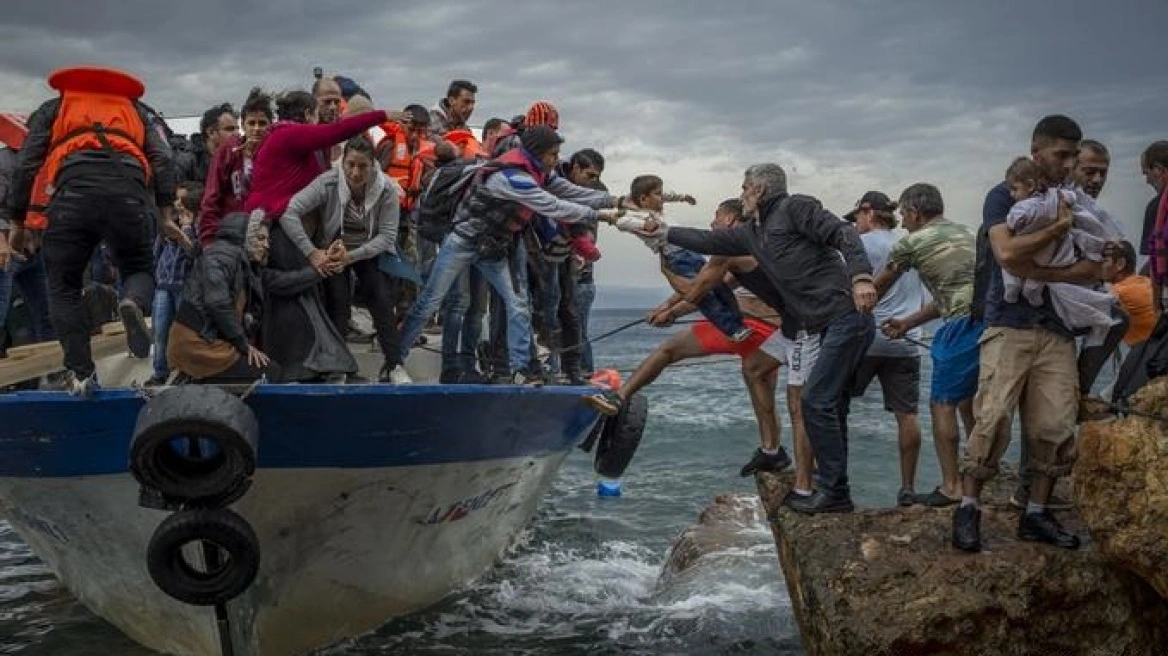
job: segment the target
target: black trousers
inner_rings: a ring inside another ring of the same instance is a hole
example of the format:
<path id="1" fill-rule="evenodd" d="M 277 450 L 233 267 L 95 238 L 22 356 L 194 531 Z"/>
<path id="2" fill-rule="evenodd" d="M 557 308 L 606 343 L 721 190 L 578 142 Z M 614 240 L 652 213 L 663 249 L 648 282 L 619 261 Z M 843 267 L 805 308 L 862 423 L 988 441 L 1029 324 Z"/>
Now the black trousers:
<path id="1" fill-rule="evenodd" d="M 400 335 L 398 329 L 396 296 L 398 287 L 393 280 L 377 266 L 377 257 L 353 263 L 346 272 L 325 279 L 322 283 L 325 287 L 326 308 L 330 318 L 341 334 L 345 334 L 350 320 L 353 301 L 353 288 L 349 274 L 350 270 L 356 279 L 356 290 L 370 312 L 377 335 L 378 345 L 385 359 L 385 365 L 390 368 L 400 365 Z"/>
<path id="2" fill-rule="evenodd" d="M 151 307 L 154 291 L 154 262 L 152 245 L 153 213 L 144 193 L 126 193 L 113 189 L 77 185 L 61 188 L 54 195 L 46 212 L 49 224 L 44 234 L 42 246 L 47 272 L 50 301 L 50 319 L 63 349 L 65 367 L 80 377 L 87 377 L 95 371 L 90 346 L 91 329 L 81 302 L 84 276 L 95 248 L 104 240 L 111 252 L 124 286 L 124 298 L 132 300 L 145 312 Z"/>

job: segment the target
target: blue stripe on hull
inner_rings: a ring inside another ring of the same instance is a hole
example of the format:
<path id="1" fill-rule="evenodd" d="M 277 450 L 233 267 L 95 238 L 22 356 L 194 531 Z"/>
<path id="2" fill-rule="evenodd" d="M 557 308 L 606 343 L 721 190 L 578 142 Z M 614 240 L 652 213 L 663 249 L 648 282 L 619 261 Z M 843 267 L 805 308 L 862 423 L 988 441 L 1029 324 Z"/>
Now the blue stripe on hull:
<path id="1" fill-rule="evenodd" d="M 530 456 L 564 450 L 581 441 L 597 420 L 597 414 L 581 402 L 585 389 L 560 387 L 528 388 L 493 386 L 271 385 L 259 387 L 246 401 L 261 421 L 260 468 L 357 468 L 406 466 Z M 126 472 L 128 448 L 137 415 L 145 400 L 134 391 L 110 389 L 87 401 L 61 393 L 31 392 L 0 395 L 0 476 L 29 477 L 60 477 L 109 474 Z"/>

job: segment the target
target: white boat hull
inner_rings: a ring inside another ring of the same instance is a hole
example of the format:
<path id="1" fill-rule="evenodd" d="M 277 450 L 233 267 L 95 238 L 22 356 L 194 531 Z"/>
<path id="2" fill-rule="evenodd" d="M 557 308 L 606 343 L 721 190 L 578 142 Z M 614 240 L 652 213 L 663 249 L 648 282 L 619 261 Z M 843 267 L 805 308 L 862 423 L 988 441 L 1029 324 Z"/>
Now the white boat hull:
<path id="1" fill-rule="evenodd" d="M 248 592 L 228 604 L 236 653 L 261 656 L 297 654 L 375 629 L 389 619 L 422 609 L 459 590 L 488 569 L 529 521 L 568 451 L 536 457 L 375 469 L 277 469 L 257 471 L 253 489 L 233 508 L 253 525 L 261 544 L 261 573 Z M 198 656 L 221 653 L 213 609 L 187 606 L 164 595 L 152 582 L 146 568 L 146 545 L 166 513 L 137 507 L 138 485 L 129 474 L 68 478 L 0 479 L 4 514 L 35 551 L 83 603 L 138 642 L 162 653 Z"/>

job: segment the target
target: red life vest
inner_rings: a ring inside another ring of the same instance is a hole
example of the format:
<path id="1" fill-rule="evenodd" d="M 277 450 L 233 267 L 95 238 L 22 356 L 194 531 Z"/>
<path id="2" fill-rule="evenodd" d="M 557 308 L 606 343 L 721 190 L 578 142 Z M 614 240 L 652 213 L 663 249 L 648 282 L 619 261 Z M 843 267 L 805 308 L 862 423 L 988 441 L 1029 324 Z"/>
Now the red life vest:
<path id="1" fill-rule="evenodd" d="M 149 180 L 152 170 L 144 152 L 146 129 L 134 100 L 142 96 L 145 90 L 140 81 L 126 73 L 113 69 L 79 67 L 59 70 L 49 76 L 49 85 L 60 92 L 60 103 L 51 131 L 49 149 L 34 181 L 24 225 L 29 229 L 44 230 L 47 226 L 46 209 L 51 198 L 58 173 L 65 159 L 77 151 L 110 149 L 136 158 Z"/>
<path id="2" fill-rule="evenodd" d="M 486 165 L 499 169 L 491 175 L 506 175 L 508 169 L 519 169 L 531 176 L 537 185 L 542 188 L 546 185 L 549 175 L 537 163 L 533 162 L 523 148 L 515 148 L 492 160 L 491 164 Z M 514 202 L 513 207 L 513 216 L 518 222 L 510 221 L 508 226 L 511 232 L 519 232 L 533 219 L 534 213 L 531 209 L 521 203 Z"/>
<path id="3" fill-rule="evenodd" d="M 469 129 L 452 130 L 443 135 L 443 139 L 454 145 L 459 150 L 459 159 L 485 159 L 490 156 L 483 146 Z"/>

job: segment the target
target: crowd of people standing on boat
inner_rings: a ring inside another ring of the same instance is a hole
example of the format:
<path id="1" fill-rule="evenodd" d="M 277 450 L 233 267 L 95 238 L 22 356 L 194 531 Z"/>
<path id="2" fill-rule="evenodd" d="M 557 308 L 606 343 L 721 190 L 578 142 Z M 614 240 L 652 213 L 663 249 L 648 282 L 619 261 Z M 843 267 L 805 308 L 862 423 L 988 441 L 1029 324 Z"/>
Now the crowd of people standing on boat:
<path id="1" fill-rule="evenodd" d="M 558 109 L 537 100 L 520 116 L 486 120 L 480 138 L 469 127 L 479 89 L 467 80 L 454 80 L 433 110 L 413 103 L 398 111 L 375 110 L 369 94 L 348 78 L 319 76 L 311 88 L 273 97 L 255 88 L 237 113 L 229 102 L 209 108 L 190 142 L 171 134 L 161 117 L 139 100 L 145 88 L 132 76 L 104 69 L 65 69 L 49 79 L 60 93 L 28 118 L 29 134 L 18 154 L 2 150 L 5 182 L 0 253 L 0 312 L 6 313 L 15 287 L 30 310 L 35 338 L 60 340 L 66 372 L 48 384 L 83 395 L 99 386 L 88 340 L 103 312 L 120 317 L 132 355 L 154 358 L 149 386 L 181 382 L 363 382 L 350 343 L 373 337 L 383 360 L 377 381 L 407 385 L 406 359 L 433 323 L 441 324 L 441 383 L 584 384 L 594 367 L 587 333 L 601 223 L 636 236 L 657 256 L 674 293 L 645 318 L 656 327 L 698 311 L 704 319 L 671 337 L 620 386 L 584 399 L 605 414 L 617 414 L 630 397 L 678 360 L 720 353 L 739 355 L 762 442 L 741 474 L 796 468 L 795 487 L 784 503 L 800 513 L 851 511 L 847 466 L 849 401 L 879 378 L 886 408 L 897 420 L 902 482 L 897 503 L 955 507 L 952 544 L 969 552 L 980 548 L 980 491 L 1006 451 L 1013 415 L 1021 415 L 1024 481 L 1013 500 L 1021 509 L 1019 536 L 1071 548 L 1079 543 L 1052 515 L 1054 483 L 1069 470 L 1077 421 L 1091 412 L 1086 399 L 1107 359 L 1150 338 L 1162 312 L 1161 291 L 1168 273 L 1168 142 L 1155 142 L 1141 154 L 1142 171 L 1155 190 L 1138 244 L 1150 258 L 1151 278 L 1136 273 L 1136 247 L 1097 200 L 1110 171 L 1109 151 L 1066 116 L 1045 116 L 1034 128 L 1029 155 L 1005 166 L 1004 182 L 987 192 L 980 231 L 947 218 L 941 191 L 927 181 L 908 185 L 896 199 L 871 190 L 841 219 L 809 196 L 789 192 L 786 170 L 771 162 L 747 168 L 739 196 L 719 204 L 710 230 L 668 225 L 663 204 L 696 199 L 667 191 L 659 176 L 639 175 L 625 194 L 611 195 L 600 181 L 606 161 L 597 150 L 583 148 L 561 162 Z M 933 365 L 930 412 L 942 483 L 928 495 L 918 495 L 920 347 L 928 347 Z M 795 458 L 782 449 L 775 402 L 778 370 L 784 366 Z M 352 321 L 354 304 L 370 311 L 373 336 Z M 939 321 L 929 345 L 920 329 Z M 958 458 L 962 425 L 967 437 L 964 459 Z"/>

